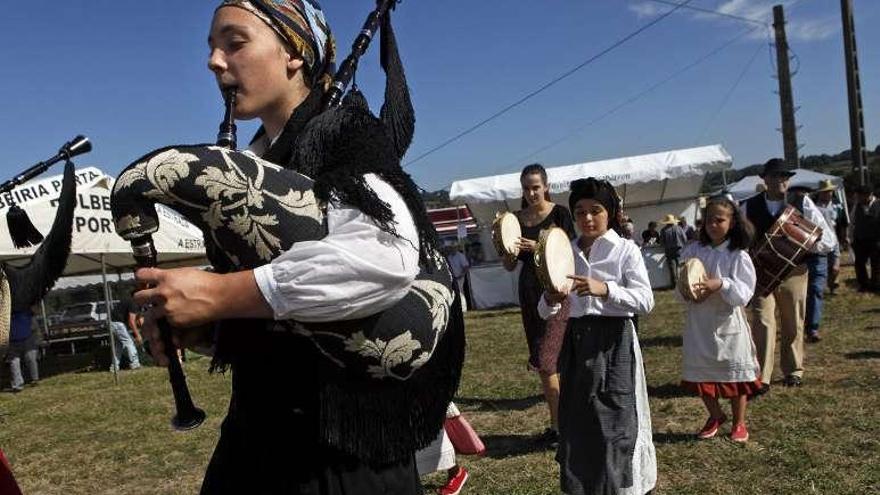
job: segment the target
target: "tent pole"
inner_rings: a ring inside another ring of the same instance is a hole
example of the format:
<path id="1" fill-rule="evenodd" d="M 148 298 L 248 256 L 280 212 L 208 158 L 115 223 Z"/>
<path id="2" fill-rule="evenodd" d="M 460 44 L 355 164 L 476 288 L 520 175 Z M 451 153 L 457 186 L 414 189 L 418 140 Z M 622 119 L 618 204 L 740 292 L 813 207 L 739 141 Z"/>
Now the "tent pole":
<path id="1" fill-rule="evenodd" d="M 118 358 L 116 354 L 115 341 L 111 321 L 111 304 L 109 287 L 107 277 L 105 258 L 105 254 L 101 253 L 100 257 L 105 298 L 105 303 L 106 317 L 105 315 L 106 327 L 108 332 L 111 351 L 111 370 L 113 371 L 114 379 L 114 383 L 118 385 Z"/>

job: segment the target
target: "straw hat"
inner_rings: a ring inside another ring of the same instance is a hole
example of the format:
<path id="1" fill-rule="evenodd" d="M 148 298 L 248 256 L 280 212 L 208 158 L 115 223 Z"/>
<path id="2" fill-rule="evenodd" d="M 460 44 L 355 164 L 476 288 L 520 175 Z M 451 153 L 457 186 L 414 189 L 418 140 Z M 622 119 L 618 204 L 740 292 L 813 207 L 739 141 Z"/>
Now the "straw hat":
<path id="1" fill-rule="evenodd" d="M 819 186 L 815 192 L 819 192 L 832 191 L 836 190 L 836 186 L 833 183 L 831 179 L 824 179 L 819 181 Z"/>
<path id="2" fill-rule="evenodd" d="M 663 224 L 676 224 L 678 221 L 674 214 L 667 214 L 663 220 L 660 222 Z"/>

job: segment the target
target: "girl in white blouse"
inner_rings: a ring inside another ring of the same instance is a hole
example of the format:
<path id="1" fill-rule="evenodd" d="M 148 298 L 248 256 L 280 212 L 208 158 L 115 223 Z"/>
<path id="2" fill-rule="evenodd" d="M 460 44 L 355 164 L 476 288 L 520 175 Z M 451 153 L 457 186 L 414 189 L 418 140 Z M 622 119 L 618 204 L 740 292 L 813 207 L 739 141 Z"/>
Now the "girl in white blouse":
<path id="1" fill-rule="evenodd" d="M 656 481 L 656 457 L 653 443 L 643 362 L 633 319 L 635 315 L 648 313 L 655 303 L 640 249 L 631 241 L 618 236 L 620 200 L 609 182 L 588 178 L 572 182 L 569 203 L 582 236 L 571 243 L 575 256 L 575 274 L 570 277 L 573 282 L 570 294 L 544 294 L 538 305 L 539 314 L 546 319 L 560 311 L 560 301 L 567 297 L 570 304 L 570 317 L 558 361 L 561 389 L 559 412 L 560 441 L 556 458 L 560 465 L 561 489 L 568 495 L 597 494 L 644 494 L 653 489 Z"/>
<path id="2" fill-rule="evenodd" d="M 727 418 L 718 402 L 720 398 L 730 399 L 733 417 L 730 439 L 736 442 L 746 442 L 749 436 L 745 423 L 747 397 L 760 390 L 760 369 L 744 309 L 754 294 L 756 275 L 752 261 L 746 250 L 753 238 L 753 228 L 733 202 L 724 196 L 709 199 L 704 216 L 704 222 L 699 234 L 699 241 L 690 244 L 682 251 L 682 259 L 697 258 L 704 264 L 708 278 L 693 285 L 698 298 L 693 302 L 687 302 L 687 315 L 683 346 L 683 388 L 699 395 L 709 413 L 709 419 L 697 435 L 700 439 L 713 438 Z"/>

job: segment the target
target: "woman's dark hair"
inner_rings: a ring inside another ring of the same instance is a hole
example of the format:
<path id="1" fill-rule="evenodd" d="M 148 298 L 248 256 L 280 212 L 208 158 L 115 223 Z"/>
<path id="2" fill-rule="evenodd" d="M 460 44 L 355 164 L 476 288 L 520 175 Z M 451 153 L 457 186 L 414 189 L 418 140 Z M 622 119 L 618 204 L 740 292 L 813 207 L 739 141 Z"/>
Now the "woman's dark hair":
<path id="1" fill-rule="evenodd" d="M 569 206 L 571 214 L 575 216 L 575 205 L 582 199 L 593 199 L 602 204 L 608 214 L 608 228 L 614 230 L 619 234 L 623 232 L 621 223 L 622 211 L 621 200 L 613 186 L 607 180 L 599 180 L 591 177 L 584 179 L 578 179 L 571 182 L 570 187 Z"/>
<path id="2" fill-rule="evenodd" d="M 534 174 L 539 174 L 544 185 L 549 186 L 547 173 L 544 167 L 541 164 L 536 163 L 525 166 L 523 169 L 520 176 L 520 183 L 528 176 Z M 521 208 L 524 209 L 528 207 L 528 203 L 524 196 L 521 200 Z M 545 191 L 544 199 L 550 203 L 551 199 L 548 186 L 548 191 Z"/>
<path id="3" fill-rule="evenodd" d="M 732 212 L 732 224 L 726 238 L 730 241 L 727 249 L 732 251 L 739 249 L 746 249 L 750 248 L 755 235 L 755 231 L 751 222 L 744 216 L 736 203 L 726 196 L 716 196 L 708 200 L 703 213 L 703 220 L 702 225 L 699 231 L 699 240 L 702 245 L 710 245 L 711 241 L 706 230 L 708 222 L 708 212 L 711 206 L 722 206 Z"/>

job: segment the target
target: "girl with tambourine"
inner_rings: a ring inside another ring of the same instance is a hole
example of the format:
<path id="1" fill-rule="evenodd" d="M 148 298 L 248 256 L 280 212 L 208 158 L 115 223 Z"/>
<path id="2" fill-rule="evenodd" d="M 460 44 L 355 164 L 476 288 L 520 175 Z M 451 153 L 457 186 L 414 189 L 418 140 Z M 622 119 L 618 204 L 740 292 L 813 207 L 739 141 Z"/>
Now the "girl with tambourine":
<path id="1" fill-rule="evenodd" d="M 516 212 L 522 234 L 516 244 L 519 254 L 515 257 L 504 258 L 505 267 L 510 271 L 514 270 L 518 261 L 523 261 L 518 283 L 519 298 L 523 325 L 529 351 L 529 368 L 539 372 L 543 391 L 550 413 L 552 426 L 544 431 L 539 440 L 552 447 L 556 446 L 558 435 L 557 413 L 559 396 L 559 379 L 556 362 L 564 331 L 564 315 L 560 315 L 554 325 L 543 321 L 536 311 L 537 304 L 543 290 L 538 278 L 534 261 L 534 255 L 539 235 L 542 230 L 554 227 L 562 228 L 572 239 L 575 235 L 570 213 L 564 206 L 551 202 L 546 170 L 539 164 L 531 164 L 522 169 L 520 180 L 523 194 L 522 209 Z"/>
<path id="2" fill-rule="evenodd" d="M 745 423 L 747 398 L 760 390 L 760 369 L 744 308 L 755 292 L 756 274 L 752 260 L 746 249 L 751 245 L 754 229 L 730 198 L 719 196 L 708 201 L 697 242 L 688 244 L 682 252 L 682 260 L 697 258 L 706 270 L 703 280 L 689 280 L 681 290 L 687 306 L 687 315 L 683 343 L 683 388 L 699 395 L 709 413 L 705 426 L 696 434 L 699 439 L 713 438 L 728 419 L 720 407 L 719 398 L 730 399 L 733 417 L 733 424 L 728 438 L 735 442 L 746 442 L 749 436 Z"/>
<path id="3" fill-rule="evenodd" d="M 544 293 L 536 308 L 542 318 L 550 318 L 561 309 L 563 301 L 567 299 L 570 305 L 570 315 L 559 359 L 561 393 L 559 411 L 560 442 L 556 458 L 560 465 L 561 487 L 564 493 L 573 494 L 624 493 L 645 494 L 656 484 L 656 455 L 652 440 L 650 415 L 644 368 L 634 322 L 635 315 L 648 313 L 653 307 L 654 301 L 646 267 L 638 245 L 618 235 L 621 203 L 611 183 L 589 178 L 572 181 L 569 204 L 582 235 L 571 244 L 576 262 L 569 294 Z"/>

